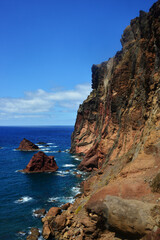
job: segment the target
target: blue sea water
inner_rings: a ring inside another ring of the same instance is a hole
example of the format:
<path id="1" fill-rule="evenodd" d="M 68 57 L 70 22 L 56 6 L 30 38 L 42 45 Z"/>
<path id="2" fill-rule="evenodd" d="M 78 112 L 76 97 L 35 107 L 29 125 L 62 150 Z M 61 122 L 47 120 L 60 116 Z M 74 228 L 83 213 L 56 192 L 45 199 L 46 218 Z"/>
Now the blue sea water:
<path id="1" fill-rule="evenodd" d="M 74 197 L 79 191 L 79 187 L 81 179 L 77 178 L 75 174 L 77 170 L 77 165 L 80 163 L 77 158 L 69 153 L 68 149 L 70 148 L 71 134 L 73 130 L 73 127 L 64 126 L 52 127 L 0 127 L 0 204 L 0 239 L 2 240 L 6 239 L 10 240 L 25 239 L 31 227 L 37 227 L 42 230 L 41 220 L 35 217 L 33 213 L 34 209 L 44 208 L 47 210 L 53 206 L 59 206 L 67 202 L 74 202 Z M 59 168 L 57 172 L 53 173 L 47 173 L 25 174 L 16 171 L 25 168 L 35 152 L 23 152 L 15 150 L 24 137 L 34 143 L 44 142 L 48 145 L 38 145 L 48 156 L 54 155 Z M 18 232 L 23 231 L 26 235 L 23 236 Z"/>

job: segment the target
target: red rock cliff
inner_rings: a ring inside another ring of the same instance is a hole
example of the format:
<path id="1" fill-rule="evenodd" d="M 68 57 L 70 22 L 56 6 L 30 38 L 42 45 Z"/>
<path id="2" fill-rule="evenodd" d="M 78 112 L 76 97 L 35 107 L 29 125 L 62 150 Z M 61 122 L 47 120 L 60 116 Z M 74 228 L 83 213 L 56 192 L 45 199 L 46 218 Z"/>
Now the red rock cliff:
<path id="1" fill-rule="evenodd" d="M 72 137 L 71 152 L 84 155 L 84 159 L 78 168 L 85 169 L 100 168 L 103 164 L 129 154 L 128 152 L 132 153 L 129 157 L 128 161 L 133 160 L 140 150 L 144 145 L 146 138 L 150 133 L 151 129 L 156 128 L 155 124 L 158 120 L 159 101 L 160 99 L 159 93 L 160 67 L 160 0 L 151 8 L 149 14 L 140 10 L 140 16 L 131 21 L 131 24 L 125 29 L 121 39 L 122 46 L 122 50 L 118 52 L 115 56 L 107 61 L 100 64 L 92 66 L 92 92 L 79 108 L 74 131 Z M 157 148 L 150 145 L 149 150 Z"/>

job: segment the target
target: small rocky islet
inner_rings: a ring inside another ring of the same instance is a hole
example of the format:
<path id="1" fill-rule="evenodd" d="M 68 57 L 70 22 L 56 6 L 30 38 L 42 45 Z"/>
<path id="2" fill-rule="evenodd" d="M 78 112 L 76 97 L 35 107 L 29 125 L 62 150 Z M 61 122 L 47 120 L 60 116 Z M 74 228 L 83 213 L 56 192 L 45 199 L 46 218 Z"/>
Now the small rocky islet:
<path id="1" fill-rule="evenodd" d="M 30 161 L 29 162 L 25 169 L 21 170 L 21 172 L 28 173 L 32 173 L 49 172 L 55 172 L 58 168 L 58 167 L 55 160 L 54 161 L 54 156 L 47 156 L 44 152 L 40 151 L 38 153 L 34 154 Z"/>
<path id="2" fill-rule="evenodd" d="M 24 151 L 35 151 L 39 150 L 39 147 L 32 142 L 28 140 L 25 138 L 20 142 L 20 143 L 19 147 L 15 150 Z"/>
<path id="3" fill-rule="evenodd" d="M 160 20 L 160 1 L 157 1 L 150 9 L 148 13 L 141 11 L 139 17 L 132 20 L 129 26 L 125 29 L 121 40 L 122 46 L 122 50 L 117 52 L 115 56 L 107 61 L 92 67 L 92 91 L 86 100 L 79 107 L 71 144 L 71 153 L 84 157 L 79 166 L 80 170 L 90 172 L 90 176 L 86 180 L 81 183 L 82 189 L 82 193 L 75 198 L 75 202 L 63 208 L 52 207 L 42 220 L 43 224 L 43 229 L 42 234 L 44 239 L 95 240 L 160 240 L 160 234 L 160 135 Z"/>

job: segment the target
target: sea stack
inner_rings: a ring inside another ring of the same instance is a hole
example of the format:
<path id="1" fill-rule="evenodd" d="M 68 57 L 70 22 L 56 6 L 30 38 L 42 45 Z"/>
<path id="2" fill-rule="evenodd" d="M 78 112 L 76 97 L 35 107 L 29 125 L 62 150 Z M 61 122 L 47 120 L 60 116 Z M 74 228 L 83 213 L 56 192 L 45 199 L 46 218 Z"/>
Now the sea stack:
<path id="1" fill-rule="evenodd" d="M 17 149 L 17 150 L 26 151 L 35 151 L 39 150 L 39 147 L 30 141 L 25 138 L 21 141 L 21 142 L 18 148 Z"/>
<path id="2" fill-rule="evenodd" d="M 58 168 L 58 167 L 55 160 L 54 161 L 54 156 L 47 156 L 44 152 L 40 151 L 39 152 L 33 155 L 33 156 L 28 164 L 25 169 L 21 170 L 21 172 L 29 173 L 33 173 L 48 172 L 55 172 Z"/>

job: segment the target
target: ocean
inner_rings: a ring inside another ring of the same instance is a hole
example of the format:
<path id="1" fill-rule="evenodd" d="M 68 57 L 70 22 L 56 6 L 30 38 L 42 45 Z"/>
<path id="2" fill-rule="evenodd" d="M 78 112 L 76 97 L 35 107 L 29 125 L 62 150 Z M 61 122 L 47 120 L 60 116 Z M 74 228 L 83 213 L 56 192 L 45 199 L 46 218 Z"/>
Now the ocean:
<path id="1" fill-rule="evenodd" d="M 69 153 L 71 141 L 71 135 L 73 131 L 73 127 L 69 126 L 47 126 L 45 127 L 0 127 L 0 239 L 2 240 L 6 239 L 11 240 L 26 239 L 31 227 L 37 227 L 42 231 L 42 224 L 40 219 L 35 217 L 33 213 L 35 209 L 44 208 L 48 211 L 50 207 L 56 206 L 60 206 L 65 203 L 74 201 L 74 196 L 80 192 L 80 182 L 85 178 L 85 174 L 83 173 L 82 178 L 77 178 L 75 172 L 77 172 L 77 166 L 80 162 L 77 157 Z M 34 143 L 43 142 L 47 144 L 39 144 L 40 149 L 49 156 L 54 156 L 59 169 L 54 173 L 46 173 L 26 174 L 16 171 L 25 168 L 35 152 L 24 152 L 16 150 L 23 138 L 26 138 Z M 40 239 L 44 239 L 41 236 Z"/>

